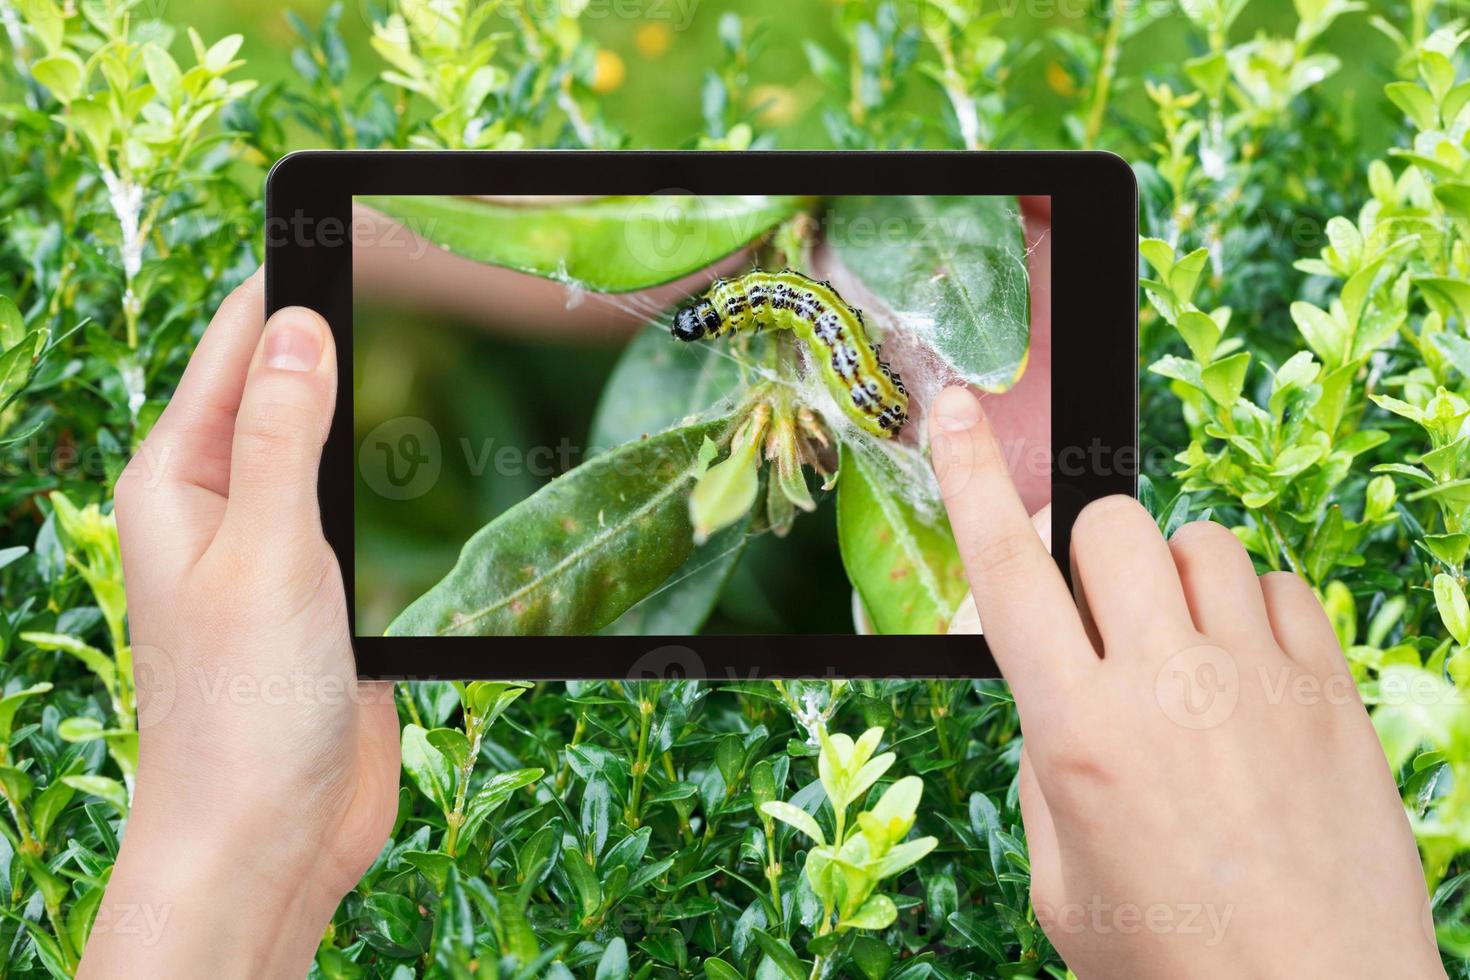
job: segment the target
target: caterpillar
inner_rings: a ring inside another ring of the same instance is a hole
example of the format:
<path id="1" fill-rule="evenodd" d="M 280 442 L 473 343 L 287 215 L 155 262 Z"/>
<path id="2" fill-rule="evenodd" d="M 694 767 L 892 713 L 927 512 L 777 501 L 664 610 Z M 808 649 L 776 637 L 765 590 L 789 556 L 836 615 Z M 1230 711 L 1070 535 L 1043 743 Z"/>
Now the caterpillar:
<path id="1" fill-rule="evenodd" d="M 806 342 L 835 401 L 860 428 L 885 439 L 897 434 L 907 419 L 908 395 L 901 378 L 880 357 L 880 347 L 868 340 L 862 313 L 842 299 L 828 281 L 817 281 L 787 268 L 779 273 L 755 271 L 736 278 L 714 280 L 708 291 L 677 311 L 670 330 L 675 339 L 690 342 L 748 330 L 789 329 Z"/>

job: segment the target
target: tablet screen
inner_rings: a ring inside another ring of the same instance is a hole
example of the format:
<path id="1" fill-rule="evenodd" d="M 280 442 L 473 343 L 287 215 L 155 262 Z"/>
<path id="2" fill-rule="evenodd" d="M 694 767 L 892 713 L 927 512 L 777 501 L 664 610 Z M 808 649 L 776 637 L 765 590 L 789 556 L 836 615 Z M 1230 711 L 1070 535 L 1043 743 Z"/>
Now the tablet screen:
<path id="1" fill-rule="evenodd" d="M 968 588 L 928 460 L 927 405 L 943 386 L 966 381 L 981 391 L 1029 510 L 1045 508 L 1051 491 L 1049 200 L 995 196 L 666 195 L 629 197 L 358 196 L 354 198 L 351 410 L 356 462 L 353 554 L 356 632 L 361 636 L 934 634 L 949 631 Z"/>

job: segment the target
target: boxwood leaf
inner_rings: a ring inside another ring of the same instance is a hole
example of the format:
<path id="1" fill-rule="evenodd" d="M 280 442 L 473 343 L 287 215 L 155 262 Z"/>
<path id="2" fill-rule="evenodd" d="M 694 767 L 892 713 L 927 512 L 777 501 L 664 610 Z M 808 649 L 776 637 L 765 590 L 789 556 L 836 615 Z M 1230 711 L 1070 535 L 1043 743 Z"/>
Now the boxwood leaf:
<path id="1" fill-rule="evenodd" d="M 719 419 L 685 426 L 605 452 L 550 483 L 485 526 L 466 543 L 452 571 L 390 623 L 387 635 L 581 635 L 597 631 L 660 585 L 685 562 L 694 548 L 686 503 L 702 440 L 720 435 L 729 420 Z"/>
<path id="2" fill-rule="evenodd" d="M 410 231 L 452 252 L 477 261 L 568 282 L 596 292 L 626 292 L 665 283 L 702 269 L 743 246 L 808 204 L 809 199 L 791 196 L 739 195 L 656 195 L 599 198 L 591 200 L 525 205 L 478 197 L 428 196 L 365 197 L 361 202 L 404 224 Z"/>
<path id="3" fill-rule="evenodd" d="M 622 937 L 614 937 L 607 945 L 597 967 L 594 980 L 625 980 L 629 975 L 629 963 L 626 942 Z"/>
<path id="4" fill-rule="evenodd" d="M 743 975 L 733 967 L 718 957 L 709 957 L 703 961 L 702 966 L 707 980 L 744 980 Z"/>
<path id="5" fill-rule="evenodd" d="M 967 588 L 963 567 L 948 522 L 941 516 L 928 518 L 887 486 L 861 455 L 844 446 L 837 495 L 837 514 L 839 545 L 845 569 L 862 600 L 876 631 L 883 634 L 919 634 L 944 633 Z"/>
<path id="6" fill-rule="evenodd" d="M 825 837 L 821 828 L 813 817 L 804 810 L 785 801 L 769 801 L 761 805 L 762 812 L 795 828 L 803 833 L 818 845 L 826 845 Z"/>
<path id="7" fill-rule="evenodd" d="M 995 196 L 864 196 L 836 198 L 828 221 L 830 241 L 841 261 L 900 319 L 964 379 L 991 392 L 1009 388 L 1023 372 L 1029 349 L 1029 283 L 1022 223 L 1015 198 Z"/>
<path id="8" fill-rule="evenodd" d="M 116 809 L 119 815 L 126 816 L 129 809 L 127 791 L 123 784 L 116 780 L 105 776 L 80 774 L 61 777 L 61 782 L 79 791 L 96 796 L 104 800 Z"/>
<path id="9" fill-rule="evenodd" d="M 0 742 L 8 741 L 12 730 L 14 717 L 21 704 L 27 699 L 36 695 L 46 693 L 52 689 L 52 685 L 48 682 L 41 682 L 7 695 L 0 699 Z"/>
<path id="10" fill-rule="evenodd" d="M 840 924 L 848 927 L 877 930 L 887 928 L 897 917 L 897 909 L 890 897 L 880 894 L 873 894 L 861 905 L 854 914 Z"/>
<path id="11" fill-rule="evenodd" d="M 425 729 L 413 724 L 404 725 L 401 737 L 403 766 L 423 794 L 431 800 L 443 811 L 447 812 L 450 808 L 453 795 L 454 779 L 450 761 L 443 753 L 430 742 Z"/>
<path id="12" fill-rule="evenodd" d="M 789 980 L 806 980 L 808 972 L 789 943 L 762 930 L 754 930 L 754 937 L 764 953 L 780 970 Z"/>

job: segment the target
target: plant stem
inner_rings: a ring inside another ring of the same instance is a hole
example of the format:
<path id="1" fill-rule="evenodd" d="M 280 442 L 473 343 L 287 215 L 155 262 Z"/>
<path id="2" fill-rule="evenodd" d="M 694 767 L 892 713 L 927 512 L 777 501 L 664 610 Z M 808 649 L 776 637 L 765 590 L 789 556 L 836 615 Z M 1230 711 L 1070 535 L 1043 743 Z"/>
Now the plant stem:
<path id="1" fill-rule="evenodd" d="M 640 824 L 639 809 L 644 780 L 649 767 L 648 750 L 648 742 L 651 720 L 654 710 L 654 703 L 644 696 L 639 698 L 640 724 L 636 757 L 633 769 L 633 780 L 626 817 L 626 821 L 631 828 L 636 830 Z"/>
<path id="2" fill-rule="evenodd" d="M 1261 510 L 1262 517 L 1269 527 L 1276 539 L 1282 554 L 1285 558 L 1289 569 L 1304 578 L 1308 578 L 1300 560 L 1291 547 L 1276 520 L 1271 508 L 1267 507 Z M 1273 561 L 1273 567 L 1277 564 Z"/>
<path id="3" fill-rule="evenodd" d="M 457 847 L 459 831 L 464 822 L 464 806 L 468 788 L 478 754 L 483 734 L 481 720 L 467 713 L 465 732 L 470 747 L 459 770 L 455 797 L 452 811 L 447 816 L 447 828 L 444 847 L 445 852 L 451 857 L 458 857 Z"/>
<path id="4" fill-rule="evenodd" d="M 1116 72 L 1118 57 L 1121 44 L 1121 29 L 1126 16 L 1129 0 L 1113 0 L 1112 12 L 1106 32 L 1093 91 L 1093 96 L 1085 131 L 1083 148 L 1092 149 L 1102 128 L 1113 78 Z"/>
<path id="5" fill-rule="evenodd" d="M 773 907 L 778 925 L 784 938 L 790 939 L 786 926 L 779 885 L 780 866 L 775 845 L 775 829 L 773 821 L 762 814 L 762 822 L 766 840 L 767 852 L 767 862 L 765 874 L 769 885 Z"/>

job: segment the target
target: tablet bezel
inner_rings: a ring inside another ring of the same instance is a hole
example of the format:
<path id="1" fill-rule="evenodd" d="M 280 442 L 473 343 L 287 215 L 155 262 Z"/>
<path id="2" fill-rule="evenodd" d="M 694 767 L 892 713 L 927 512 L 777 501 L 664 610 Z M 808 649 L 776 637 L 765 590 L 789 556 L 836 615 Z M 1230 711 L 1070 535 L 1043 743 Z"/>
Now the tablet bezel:
<path id="1" fill-rule="evenodd" d="M 861 152 L 391 151 L 301 151 L 282 158 L 266 178 L 266 314 L 294 304 L 318 310 L 334 330 L 341 381 L 317 484 L 324 532 L 342 567 L 349 620 L 354 623 L 354 460 L 352 389 L 352 200 L 363 195 L 765 194 L 888 194 L 1047 195 L 1052 207 L 1052 516 L 1054 553 L 1067 578 L 1070 528 L 1085 503 L 1110 494 L 1136 494 L 1138 462 L 1137 381 L 1137 187 L 1131 168 L 1118 156 L 1102 152 L 865 151 Z M 982 636 L 760 635 L 752 636 L 408 637 L 353 636 L 359 675 L 370 678 L 547 679 L 678 677 L 737 680 L 791 677 L 993 677 L 999 674 Z"/>

